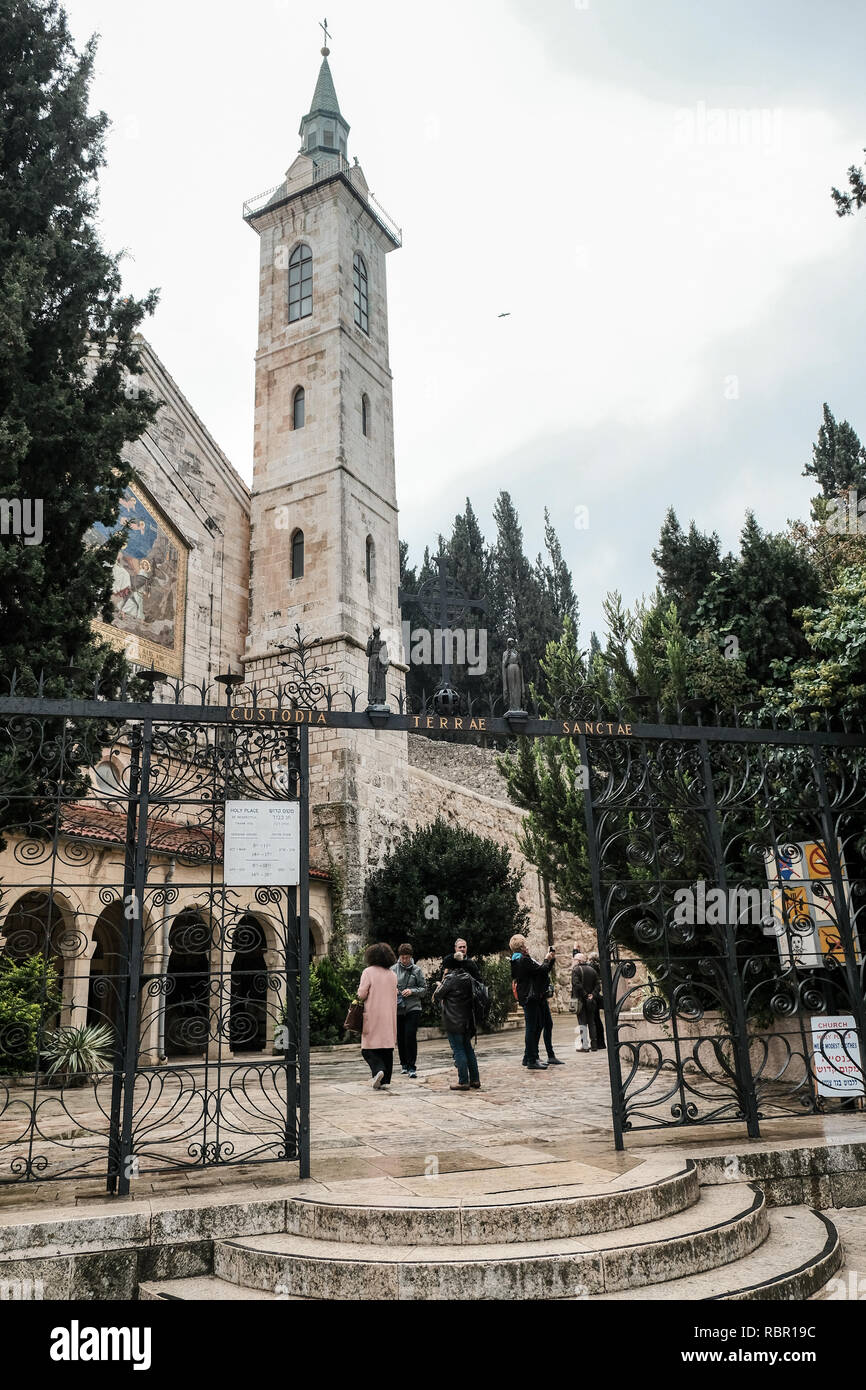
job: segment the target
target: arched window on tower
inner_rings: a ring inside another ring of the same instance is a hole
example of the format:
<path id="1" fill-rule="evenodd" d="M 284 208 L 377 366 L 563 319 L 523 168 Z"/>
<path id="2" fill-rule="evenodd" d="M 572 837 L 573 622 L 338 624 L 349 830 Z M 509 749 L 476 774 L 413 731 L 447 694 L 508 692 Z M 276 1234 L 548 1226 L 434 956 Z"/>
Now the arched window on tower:
<path id="1" fill-rule="evenodd" d="M 303 387 L 298 387 L 295 392 L 293 398 L 293 411 L 292 415 L 293 423 L 293 429 L 298 430 L 303 429 L 305 425 L 305 391 Z"/>
<path id="2" fill-rule="evenodd" d="M 370 405 L 368 396 L 365 393 L 362 397 L 361 407 L 362 417 L 362 432 L 365 437 L 370 437 Z"/>
<path id="3" fill-rule="evenodd" d="M 366 576 L 368 584 L 373 585 L 375 581 L 375 544 L 371 536 L 368 536 L 366 543 Z"/>
<path id="4" fill-rule="evenodd" d="M 300 244 L 293 250 L 289 263 L 289 323 L 294 322 L 312 315 L 312 267 L 313 263 L 312 252 L 308 245 Z"/>
<path id="5" fill-rule="evenodd" d="M 294 580 L 303 579 L 305 571 L 305 542 L 304 533 L 299 530 L 293 534 L 291 546 L 291 578 Z"/>
<path id="6" fill-rule="evenodd" d="M 367 268 L 364 259 L 360 253 L 355 253 L 353 265 L 354 305 L 355 322 L 364 332 L 369 334 L 369 309 Z"/>

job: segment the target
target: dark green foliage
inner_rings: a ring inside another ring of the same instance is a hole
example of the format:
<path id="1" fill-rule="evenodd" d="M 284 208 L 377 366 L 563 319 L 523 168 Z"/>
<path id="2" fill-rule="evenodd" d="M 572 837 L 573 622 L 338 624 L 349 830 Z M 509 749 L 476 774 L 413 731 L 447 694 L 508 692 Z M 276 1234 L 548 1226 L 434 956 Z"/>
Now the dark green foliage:
<path id="1" fill-rule="evenodd" d="M 40 1036 L 61 1005 L 57 970 L 53 963 L 38 953 L 18 963 L 0 954 L 0 1073 L 13 1074 L 32 1073 L 38 1068 Z"/>
<path id="2" fill-rule="evenodd" d="M 808 659 L 778 662 L 775 669 L 776 687 L 767 693 L 769 712 L 783 715 L 797 725 L 822 718 L 828 713 L 862 718 L 866 710 L 866 568 L 866 563 L 839 570 L 832 591 L 824 596 L 821 607 L 804 609 L 801 614 L 809 647 Z"/>
<path id="3" fill-rule="evenodd" d="M 721 648 L 729 636 L 735 637 L 747 674 L 757 687 L 770 680 L 774 662 L 787 656 L 806 656 L 808 645 L 798 611 L 820 599 L 820 580 L 809 559 L 788 537 L 763 531 L 750 511 L 740 537 L 740 557 L 727 556 L 697 607 L 690 636 L 704 631 Z"/>
<path id="4" fill-rule="evenodd" d="M 342 1027 L 348 1007 L 357 990 L 363 968 L 363 961 L 361 957 L 344 956 L 336 960 L 326 957 L 311 963 L 310 974 L 310 1022 L 311 1046 L 321 1046 L 339 1043 L 345 1039 Z"/>
<path id="5" fill-rule="evenodd" d="M 823 498 L 835 498 L 852 488 L 860 492 L 866 490 L 866 453 L 855 431 L 847 421 L 837 422 L 826 402 L 823 407 L 823 419 L 813 451 L 812 461 L 805 465 L 804 476 L 813 477 L 820 486 Z"/>
<path id="6" fill-rule="evenodd" d="M 406 829 L 387 857 L 385 864 L 368 879 L 366 894 L 371 922 L 371 939 L 386 941 L 395 949 L 404 941 L 412 942 L 417 960 L 438 959 L 450 953 L 456 936 L 466 936 L 473 957 L 501 952 L 511 935 L 522 929 L 529 913 L 518 902 L 522 876 L 513 869 L 507 849 L 468 830 L 448 824 L 442 818 L 413 832 Z"/>
<path id="7" fill-rule="evenodd" d="M 3 631 L 0 673 L 8 677 L 16 667 L 23 689 L 32 689 L 43 671 L 46 695 L 86 694 L 101 671 L 109 684 L 118 684 L 126 668 L 123 655 L 94 638 L 91 625 L 97 615 L 110 620 L 111 567 L 122 537 L 91 549 L 84 538 L 95 521 L 113 526 L 130 470 L 122 458 L 123 445 L 137 438 L 155 414 L 156 405 L 136 389 L 140 358 L 135 333 L 155 298 L 139 301 L 123 296 L 118 261 L 104 252 L 98 237 L 96 176 L 104 161 L 105 114 L 88 114 L 88 95 L 96 51 L 92 42 L 77 56 L 58 0 L 1 0 L 0 23 L 0 497 L 42 500 L 44 540 L 35 546 L 7 536 L 0 540 L 0 619 Z"/>
<path id="8" fill-rule="evenodd" d="M 668 607 L 667 647 L 670 664 L 668 675 L 668 704 L 685 699 L 708 698 L 722 706 L 738 693 L 746 698 L 771 678 L 773 663 L 787 656 L 804 656 L 808 648 L 798 610 L 817 601 L 821 583 L 808 555 L 787 536 L 764 532 L 751 512 L 747 513 L 740 539 L 740 554 L 721 556 L 718 537 L 702 535 L 692 523 L 687 537 L 672 510 L 668 512 L 653 558 L 660 571 L 661 595 Z M 731 660 L 742 662 L 732 686 L 727 662 Z M 682 637 L 674 639 L 671 622 L 678 624 Z M 720 698 L 720 679 L 727 699 Z"/>
<path id="9" fill-rule="evenodd" d="M 483 1029 L 483 1033 L 494 1033 L 500 1031 L 514 1006 L 514 1000 L 512 990 L 510 957 L 506 956 L 489 956 L 482 961 L 480 967 L 482 981 L 488 988 L 490 995 L 490 1010 Z"/>
<path id="10" fill-rule="evenodd" d="M 675 602 L 682 622 L 688 626 L 704 593 L 721 564 L 720 540 L 716 532 L 709 536 L 699 532 L 693 520 L 687 534 L 682 530 L 674 509 L 669 508 L 661 530 L 659 544 L 651 556 L 659 571 L 661 588 L 665 597 Z"/>
<path id="11" fill-rule="evenodd" d="M 140 373 L 137 329 L 156 300 L 123 297 L 118 260 L 104 253 L 98 236 L 97 172 L 104 163 L 105 114 L 87 112 L 95 49 L 92 41 L 79 56 L 73 48 L 64 13 L 56 0 L 0 0 L 0 498 L 42 505 L 42 543 L 27 545 L 22 537 L 0 536 L 0 687 L 7 691 L 14 671 L 20 693 L 36 693 L 41 678 L 45 697 L 88 696 L 99 676 L 104 694 L 116 693 L 128 669 L 124 654 L 93 636 L 93 619 L 111 619 L 111 563 L 122 544 L 122 533 L 102 545 L 89 546 L 86 535 L 96 521 L 110 528 L 117 521 L 119 500 L 132 473 L 121 452 L 155 416 L 156 404 L 137 388 Z M 103 733 L 97 725 L 65 727 L 62 759 L 57 757 L 61 725 L 46 724 L 42 730 L 44 752 L 30 764 L 7 749 L 0 774 L 12 798 L 0 813 L 0 829 L 17 824 L 28 834 L 39 834 L 49 820 L 52 796 L 60 782 L 65 796 L 79 795 L 86 781 L 81 769 L 98 755 Z"/>
<path id="12" fill-rule="evenodd" d="M 832 191 L 832 197 L 836 206 L 837 215 L 841 217 L 854 214 L 854 212 L 861 209 L 866 203 L 866 181 L 863 169 L 853 165 L 848 168 L 847 174 L 850 192 L 843 192 L 834 187 Z"/>
<path id="13" fill-rule="evenodd" d="M 487 611 L 467 609 L 456 626 L 487 631 L 487 672 L 481 675 L 472 672 L 471 665 L 455 666 L 452 676 L 459 689 L 483 706 L 502 697 L 501 660 L 509 634 L 517 637 L 527 686 L 537 679 L 540 659 L 548 642 L 560 634 L 563 618 L 576 616 L 577 604 L 570 572 L 564 560 L 557 534 L 545 510 L 545 557 L 539 556 L 533 566 L 525 554 L 522 528 L 509 493 L 501 492 L 495 506 L 496 539 L 488 545 L 469 499 L 463 513 L 455 517 L 450 538 L 440 537 L 434 556 L 426 549 L 420 569 L 408 568 L 408 548 L 401 545 L 401 588 L 412 595 L 424 584 L 439 579 L 435 558 L 440 552 L 447 556 L 449 574 L 467 597 L 485 602 Z M 408 685 L 410 696 L 430 695 L 438 683 L 439 669 L 410 664 Z M 403 620 L 414 630 L 432 631 L 439 624 L 431 623 L 408 597 L 402 605 Z"/>

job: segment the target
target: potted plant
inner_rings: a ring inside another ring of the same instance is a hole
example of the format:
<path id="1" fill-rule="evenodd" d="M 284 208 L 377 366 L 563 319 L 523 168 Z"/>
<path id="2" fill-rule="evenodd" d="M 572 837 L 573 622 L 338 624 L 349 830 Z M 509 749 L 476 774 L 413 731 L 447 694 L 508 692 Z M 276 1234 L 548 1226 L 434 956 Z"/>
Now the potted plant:
<path id="1" fill-rule="evenodd" d="M 82 1086 L 97 1075 L 110 1069 L 113 1057 L 115 1043 L 114 1032 L 107 1024 L 60 1028 L 47 1035 L 41 1053 L 50 1063 L 47 1069 L 47 1075 L 51 1082 L 61 1087 Z"/>

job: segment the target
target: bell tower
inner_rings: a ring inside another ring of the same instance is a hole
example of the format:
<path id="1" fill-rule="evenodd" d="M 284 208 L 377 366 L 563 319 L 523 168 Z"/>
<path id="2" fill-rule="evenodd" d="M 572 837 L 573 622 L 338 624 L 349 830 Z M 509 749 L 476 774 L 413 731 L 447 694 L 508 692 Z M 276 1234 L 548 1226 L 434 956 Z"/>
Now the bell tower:
<path id="1" fill-rule="evenodd" d="M 328 670 L 327 683 L 339 692 L 334 707 L 349 708 L 349 692 L 356 691 L 359 711 L 367 706 L 367 640 L 377 626 L 399 657 L 399 549 L 387 311 L 386 257 L 401 246 L 401 233 L 371 196 L 362 168 L 347 157 L 349 127 L 340 109 L 325 47 L 310 111 L 300 122 L 301 148 L 279 186 L 245 205 L 244 218 L 260 238 L 259 308 L 251 533 L 250 629 L 245 658 L 246 678 L 267 687 L 280 682 L 285 651 L 294 644 L 297 624 L 308 642 L 320 640 L 312 658 Z M 349 938 L 361 938 L 364 882 L 405 818 L 408 793 L 408 759 L 406 734 L 385 733 L 371 725 L 370 731 L 311 730 L 311 858 L 316 869 L 339 868 L 345 892 L 343 905 Z M 392 710 L 404 686 L 402 666 L 388 672 L 387 693 Z"/>

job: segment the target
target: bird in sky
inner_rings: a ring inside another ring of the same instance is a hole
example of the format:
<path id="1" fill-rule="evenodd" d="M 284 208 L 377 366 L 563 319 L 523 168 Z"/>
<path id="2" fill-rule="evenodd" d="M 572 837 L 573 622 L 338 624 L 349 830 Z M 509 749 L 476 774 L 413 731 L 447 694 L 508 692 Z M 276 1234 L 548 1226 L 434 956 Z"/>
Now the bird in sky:
<path id="1" fill-rule="evenodd" d="M 502 318 L 510 317 L 511 315 L 510 310 L 509 312 L 501 313 L 497 316 L 501 319 Z"/>

